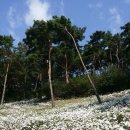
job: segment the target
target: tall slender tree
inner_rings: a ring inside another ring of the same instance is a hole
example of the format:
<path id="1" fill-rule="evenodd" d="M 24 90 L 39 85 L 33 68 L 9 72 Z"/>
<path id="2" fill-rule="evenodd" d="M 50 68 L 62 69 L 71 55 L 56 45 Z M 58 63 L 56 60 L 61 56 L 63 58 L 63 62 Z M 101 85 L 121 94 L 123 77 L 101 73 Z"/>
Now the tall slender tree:
<path id="1" fill-rule="evenodd" d="M 123 26 L 121 28 L 122 32 L 121 33 L 121 37 L 123 41 L 124 45 L 123 43 L 124 52 L 125 56 L 123 62 L 127 67 L 130 65 L 130 22 L 127 23 Z"/>
<path id="2" fill-rule="evenodd" d="M 97 99 L 99 103 L 103 103 L 102 102 L 98 93 L 96 89 L 95 85 L 90 76 L 88 73 L 88 71 L 84 63 L 80 53 L 78 49 L 74 38 L 70 32 L 68 30 L 66 26 L 65 27 L 66 32 L 70 35 L 70 36 L 73 40 L 74 44 L 78 54 L 83 67 L 85 71 L 86 73 L 87 71 L 87 76 L 93 88 L 96 95 Z"/>
<path id="3" fill-rule="evenodd" d="M 3 60 L 0 62 L 4 62 L 3 63 L 6 67 L 4 79 L 4 83 L 2 95 L 1 102 L 1 106 L 3 104 L 5 96 L 5 94 L 7 86 L 7 81 L 8 73 L 11 61 L 11 56 L 12 52 L 11 49 L 13 44 L 13 40 L 12 36 L 0 36 L 0 46 L 2 47 L 0 47 L 3 53 Z"/>

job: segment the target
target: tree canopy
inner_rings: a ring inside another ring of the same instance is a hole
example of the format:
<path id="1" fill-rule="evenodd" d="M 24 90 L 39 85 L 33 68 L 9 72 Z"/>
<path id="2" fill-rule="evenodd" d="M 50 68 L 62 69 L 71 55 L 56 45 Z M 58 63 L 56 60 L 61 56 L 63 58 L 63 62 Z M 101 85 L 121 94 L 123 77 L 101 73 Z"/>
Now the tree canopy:
<path id="1" fill-rule="evenodd" d="M 115 91 L 125 89 L 127 89 L 130 82 L 127 78 L 130 74 L 130 22 L 126 23 L 125 25 L 121 27 L 121 31 L 116 34 L 112 34 L 110 31 L 106 31 L 98 30 L 91 34 L 90 38 L 82 47 L 80 43 L 85 37 L 86 27 L 79 27 L 73 24 L 70 19 L 63 16 L 55 16 L 50 20 L 46 21 L 42 20 L 35 20 L 32 26 L 27 29 L 25 33 L 25 38 L 19 42 L 17 47 L 13 46 L 13 37 L 9 35 L 0 35 L 0 95 L 2 98 L 3 89 L 6 85 L 5 97 L 4 101 L 9 101 L 26 99 L 31 98 L 39 98 L 45 95 L 49 99 L 50 97 L 48 77 L 48 71 L 49 51 L 52 47 L 50 58 L 51 62 L 51 78 L 54 90 L 54 94 L 55 98 L 65 98 L 79 96 L 86 96 L 94 94 L 87 79 L 85 82 L 84 77 L 86 75 L 75 48 L 72 37 L 66 32 L 66 28 L 69 33 L 74 37 L 77 47 L 83 59 L 85 66 L 88 70 L 88 74 L 92 77 L 98 89 L 99 93 L 106 93 L 110 91 L 108 90 Z M 118 85 L 120 86 L 117 82 L 122 79 L 125 83 L 118 89 L 115 87 Z M 114 80 L 110 79 L 111 74 Z M 110 86 L 109 90 L 106 88 Z M 112 69 L 114 67 L 117 69 Z"/>

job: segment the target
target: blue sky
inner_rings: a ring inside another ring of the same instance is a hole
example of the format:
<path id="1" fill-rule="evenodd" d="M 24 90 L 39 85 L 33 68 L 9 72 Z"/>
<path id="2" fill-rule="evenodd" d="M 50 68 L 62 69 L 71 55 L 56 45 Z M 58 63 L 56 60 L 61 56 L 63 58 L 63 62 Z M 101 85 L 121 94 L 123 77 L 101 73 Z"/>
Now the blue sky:
<path id="1" fill-rule="evenodd" d="M 86 34 L 85 32 L 86 37 L 83 42 L 80 43 L 82 44 L 86 43 L 87 40 L 89 40 L 89 36 L 97 30 L 101 30 L 105 31 L 109 30 L 114 34 L 120 31 L 120 27 L 125 24 L 125 23 L 130 22 L 130 0 L 0 0 L 0 35 L 7 35 L 11 34 L 14 37 L 15 41 L 14 43 L 15 45 L 25 37 L 25 33 L 26 29 L 32 26 L 34 18 L 36 20 L 40 20 L 42 19 L 46 21 L 47 20 L 51 19 L 53 15 L 59 15 L 57 16 L 64 15 L 71 19 L 72 23 L 78 26 L 82 27 L 86 26 L 87 27 Z"/>

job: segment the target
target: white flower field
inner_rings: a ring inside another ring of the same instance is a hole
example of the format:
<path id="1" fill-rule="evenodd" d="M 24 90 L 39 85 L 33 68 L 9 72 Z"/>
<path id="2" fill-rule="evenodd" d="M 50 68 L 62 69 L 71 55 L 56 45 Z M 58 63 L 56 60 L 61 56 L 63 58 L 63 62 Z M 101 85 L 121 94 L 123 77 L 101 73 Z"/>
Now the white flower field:
<path id="1" fill-rule="evenodd" d="M 65 100 L 57 100 L 56 103 L 56 108 L 52 109 L 51 108 L 51 102 L 33 104 L 27 103 L 27 101 L 16 102 L 12 103 L 8 103 L 3 106 L 0 107 L 0 130 L 130 130 L 130 90 L 126 90 L 118 93 L 115 93 L 107 95 L 101 96 L 102 101 L 103 101 L 102 105 L 98 104 L 95 96 L 84 98 L 73 99 Z"/>

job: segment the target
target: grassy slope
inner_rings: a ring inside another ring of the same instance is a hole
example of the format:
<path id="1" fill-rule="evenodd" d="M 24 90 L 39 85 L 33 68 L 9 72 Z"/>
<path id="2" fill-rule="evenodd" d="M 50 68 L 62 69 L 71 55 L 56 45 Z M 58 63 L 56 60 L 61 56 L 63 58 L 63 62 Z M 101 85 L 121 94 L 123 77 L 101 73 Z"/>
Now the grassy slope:
<path id="1" fill-rule="evenodd" d="M 67 100 L 57 100 L 56 103 L 56 108 L 52 109 L 51 110 L 51 106 L 50 102 L 45 103 L 33 104 L 28 104 L 25 102 L 18 102 L 5 104 L 4 106 L 1 106 L 0 113 L 0 130 L 47 130 L 47 129 L 51 130 L 55 129 L 60 130 L 101 130 L 115 130 L 122 130 L 127 129 L 125 130 L 130 130 L 130 90 L 126 90 L 119 93 L 115 93 L 107 95 L 101 96 L 102 100 L 103 100 L 103 104 L 101 105 L 98 104 L 96 99 L 95 96 L 84 98 L 73 99 Z"/>

